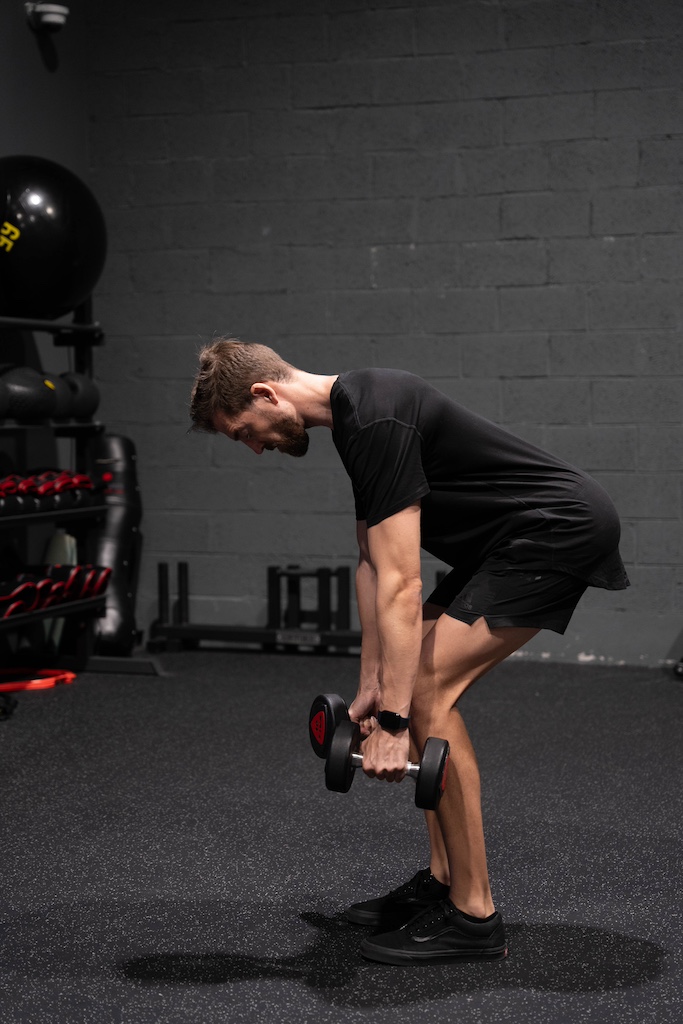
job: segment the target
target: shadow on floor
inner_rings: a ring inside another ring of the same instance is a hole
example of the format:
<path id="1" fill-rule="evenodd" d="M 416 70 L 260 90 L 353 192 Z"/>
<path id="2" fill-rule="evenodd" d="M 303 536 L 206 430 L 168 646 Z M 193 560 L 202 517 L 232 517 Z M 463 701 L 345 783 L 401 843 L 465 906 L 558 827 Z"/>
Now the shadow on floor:
<path id="1" fill-rule="evenodd" d="M 17 976 L 61 978 L 66 988 L 90 987 L 96 979 L 120 992 L 130 986 L 194 987 L 248 985 L 256 987 L 273 979 L 307 987 L 320 999 L 341 1007 L 399 1006 L 446 999 L 453 995 L 506 989 L 553 993 L 586 993 L 628 989 L 656 982 L 663 972 L 666 950 L 648 941 L 602 929 L 565 924 L 513 923 L 507 926 L 510 955 L 505 961 L 390 967 L 363 960 L 358 947 L 368 930 L 348 924 L 340 914 L 300 913 L 280 903 L 241 903 L 223 900 L 132 901 L 91 899 L 46 906 L 4 921 L 0 927 L 0 972 Z"/>
<path id="2" fill-rule="evenodd" d="M 290 979 L 302 982 L 332 1003 L 359 1006 L 402 1005 L 445 998 L 453 994 L 503 988 L 572 993 L 605 991 L 655 982 L 661 974 L 666 951 L 649 942 L 598 929 L 557 924 L 516 923 L 507 926 L 510 954 L 506 961 L 392 968 L 363 961 L 358 954 L 359 939 L 368 932 L 349 925 L 339 916 L 330 917 L 308 912 L 301 918 L 320 932 L 314 944 L 295 956 L 280 957 L 216 954 L 165 954 L 138 958 L 118 964 L 120 972 L 130 980 L 177 985 L 218 985 L 274 979 Z"/>

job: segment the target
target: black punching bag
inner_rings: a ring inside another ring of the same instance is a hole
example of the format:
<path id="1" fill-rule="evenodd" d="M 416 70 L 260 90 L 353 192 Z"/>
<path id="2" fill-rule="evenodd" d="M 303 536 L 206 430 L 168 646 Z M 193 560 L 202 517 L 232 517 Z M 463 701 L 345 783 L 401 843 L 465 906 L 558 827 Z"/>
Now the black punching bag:
<path id="1" fill-rule="evenodd" d="M 104 501 L 107 507 L 106 521 L 97 539 L 94 564 L 111 567 L 112 573 L 106 595 L 106 611 L 104 617 L 96 620 L 95 654 L 103 656 L 125 657 L 130 656 L 138 638 L 135 620 L 135 604 L 142 539 L 139 528 L 142 517 L 142 506 L 136 471 L 136 452 L 133 442 L 128 438 L 116 435 L 102 435 L 93 446 L 93 476 L 105 479 Z"/>

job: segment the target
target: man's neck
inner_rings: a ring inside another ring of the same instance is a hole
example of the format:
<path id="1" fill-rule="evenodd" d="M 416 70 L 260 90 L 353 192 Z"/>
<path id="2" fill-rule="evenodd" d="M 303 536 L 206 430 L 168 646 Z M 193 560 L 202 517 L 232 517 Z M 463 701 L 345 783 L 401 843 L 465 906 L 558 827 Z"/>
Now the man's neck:
<path id="1" fill-rule="evenodd" d="M 300 370 L 296 370 L 294 377 L 289 381 L 280 384 L 280 388 L 295 405 L 303 417 L 306 427 L 325 426 L 331 429 L 333 424 L 330 395 L 332 387 L 338 375 L 330 375 L 314 374 Z"/>

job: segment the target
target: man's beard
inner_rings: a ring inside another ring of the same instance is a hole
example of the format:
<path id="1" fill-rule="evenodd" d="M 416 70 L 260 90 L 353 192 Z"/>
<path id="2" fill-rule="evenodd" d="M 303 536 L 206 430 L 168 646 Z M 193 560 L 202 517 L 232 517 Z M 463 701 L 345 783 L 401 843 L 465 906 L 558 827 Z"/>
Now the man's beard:
<path id="1" fill-rule="evenodd" d="M 294 419 L 286 418 L 277 426 L 282 438 L 275 446 L 280 452 L 295 457 L 303 457 L 308 450 L 310 439 L 306 430 Z"/>

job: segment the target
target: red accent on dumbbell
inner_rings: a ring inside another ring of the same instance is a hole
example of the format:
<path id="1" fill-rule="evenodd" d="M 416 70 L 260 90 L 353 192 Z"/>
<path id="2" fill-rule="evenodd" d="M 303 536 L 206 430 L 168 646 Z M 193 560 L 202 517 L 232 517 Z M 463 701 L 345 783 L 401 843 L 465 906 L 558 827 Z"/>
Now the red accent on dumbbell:
<path id="1" fill-rule="evenodd" d="M 318 743 L 323 744 L 325 740 L 326 724 L 324 711 L 320 711 L 315 715 L 311 721 L 310 726 L 314 736 Z"/>
<path id="2" fill-rule="evenodd" d="M 445 790 L 448 772 L 450 761 L 450 757 L 447 757 L 445 763 L 440 786 L 441 793 L 443 794 Z"/>

